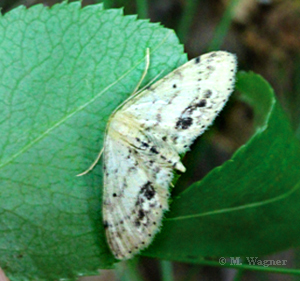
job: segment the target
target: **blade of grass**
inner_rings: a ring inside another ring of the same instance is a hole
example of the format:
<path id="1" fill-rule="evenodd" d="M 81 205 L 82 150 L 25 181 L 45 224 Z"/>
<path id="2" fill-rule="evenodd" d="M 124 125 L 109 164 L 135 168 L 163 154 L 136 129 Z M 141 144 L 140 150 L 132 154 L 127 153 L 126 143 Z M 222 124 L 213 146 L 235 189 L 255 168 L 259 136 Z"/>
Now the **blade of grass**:
<path id="1" fill-rule="evenodd" d="M 183 8 L 183 13 L 180 22 L 179 22 L 177 34 L 181 42 L 184 43 L 187 41 L 188 35 L 189 30 L 194 18 L 194 16 L 197 10 L 196 8 L 198 4 L 198 1 L 191 0 L 187 0 Z"/>
<path id="2" fill-rule="evenodd" d="M 214 37 L 212 40 L 208 49 L 210 51 L 221 49 L 220 48 L 224 40 L 224 38 L 227 34 L 232 20 L 233 15 L 233 11 L 238 4 L 240 0 L 231 0 L 226 9 L 220 22 L 216 28 L 214 33 Z"/>
<path id="3" fill-rule="evenodd" d="M 138 259 L 134 259 L 132 260 L 124 261 L 117 264 L 116 265 L 116 271 L 115 271 L 117 279 L 123 281 L 142 281 L 144 280 L 140 273 L 138 269 Z"/>
<path id="4" fill-rule="evenodd" d="M 144 19 L 148 18 L 148 1 L 146 0 L 136 0 L 137 13 L 140 19 Z"/>
<path id="5" fill-rule="evenodd" d="M 168 261 L 166 261 L 162 260 L 161 263 L 162 279 L 162 281 L 172 281 L 174 280 L 173 271 L 173 266 L 172 262 Z"/>
<path id="6" fill-rule="evenodd" d="M 292 96 L 293 94 L 294 98 L 293 104 L 291 104 L 293 110 L 292 114 L 293 120 L 292 119 L 293 126 L 296 130 L 296 136 L 299 140 L 300 138 L 300 124 L 299 120 L 300 116 L 300 109 L 299 111 L 300 105 L 300 78 L 299 80 L 300 74 L 300 57 L 298 54 L 295 58 L 294 65 L 294 73 L 292 81 L 293 85 L 293 91 Z"/>
<path id="7" fill-rule="evenodd" d="M 105 9 L 113 8 L 114 1 L 110 0 L 97 0 L 94 2 L 99 3 L 103 3 Z"/>
<path id="8" fill-rule="evenodd" d="M 233 281 L 238 281 L 242 280 L 242 278 L 244 274 L 244 270 L 242 269 L 241 269 L 237 271 L 233 279 Z"/>

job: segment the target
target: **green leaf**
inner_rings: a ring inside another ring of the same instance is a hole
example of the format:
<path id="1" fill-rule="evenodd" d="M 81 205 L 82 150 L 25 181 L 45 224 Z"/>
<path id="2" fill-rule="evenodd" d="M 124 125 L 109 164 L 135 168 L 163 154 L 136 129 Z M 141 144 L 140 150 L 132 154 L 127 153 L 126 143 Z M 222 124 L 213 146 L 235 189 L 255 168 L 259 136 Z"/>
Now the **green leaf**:
<path id="1" fill-rule="evenodd" d="M 38 5 L 28 9 L 20 7 L 8 13 L 0 18 L 0 96 L 0 128 L 1 132 L 0 145 L 0 226 L 0 265 L 12 280 L 56 280 L 62 278 L 74 279 L 79 275 L 97 274 L 97 268 L 110 268 L 115 261 L 107 246 L 102 225 L 101 204 L 102 171 L 100 164 L 90 173 L 83 177 L 75 177 L 92 163 L 102 147 L 104 131 L 108 117 L 115 108 L 132 93 L 140 79 L 145 67 L 146 48 L 150 48 L 151 56 L 151 64 L 147 77 L 142 84 L 146 84 L 163 70 L 167 73 L 185 62 L 186 58 L 173 31 L 144 20 L 136 20 L 136 16 L 123 16 L 120 9 L 103 10 L 102 5 L 88 6 L 82 9 L 79 2 L 54 5 L 51 9 Z"/>
<path id="2" fill-rule="evenodd" d="M 287 119 L 274 96 L 273 90 L 263 78 L 253 73 L 239 73 L 236 87 L 242 94 L 242 98 L 253 106 L 257 130 L 247 144 L 238 149 L 232 158 L 221 166 L 214 169 L 201 181 L 193 184 L 174 199 L 163 224 L 163 228 L 151 246 L 143 254 L 149 256 L 186 262 L 200 262 L 205 257 L 219 257 L 254 256 L 265 255 L 291 247 L 300 245 L 300 222 L 299 218 L 300 208 L 300 172 L 300 152 L 299 143 L 294 134 Z"/>

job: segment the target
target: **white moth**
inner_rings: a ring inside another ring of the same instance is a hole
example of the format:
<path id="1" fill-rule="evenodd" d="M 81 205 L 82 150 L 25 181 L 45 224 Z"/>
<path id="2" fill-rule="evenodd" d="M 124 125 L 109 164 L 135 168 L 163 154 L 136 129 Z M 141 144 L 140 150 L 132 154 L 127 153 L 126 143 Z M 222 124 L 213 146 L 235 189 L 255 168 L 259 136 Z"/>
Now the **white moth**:
<path id="1" fill-rule="evenodd" d="M 234 88 L 235 75 L 237 63 L 235 55 L 222 51 L 208 53 L 193 59 L 175 70 L 143 91 L 125 101 L 123 105 L 111 115 L 107 127 L 104 146 L 104 175 L 103 208 L 104 225 L 108 243 L 112 252 L 117 259 L 128 259 L 149 245 L 161 226 L 163 214 L 168 208 L 169 189 L 173 176 L 174 169 L 185 173 L 185 168 L 181 162 L 179 155 L 185 153 L 196 138 L 203 133 L 213 121 L 223 107 Z"/>

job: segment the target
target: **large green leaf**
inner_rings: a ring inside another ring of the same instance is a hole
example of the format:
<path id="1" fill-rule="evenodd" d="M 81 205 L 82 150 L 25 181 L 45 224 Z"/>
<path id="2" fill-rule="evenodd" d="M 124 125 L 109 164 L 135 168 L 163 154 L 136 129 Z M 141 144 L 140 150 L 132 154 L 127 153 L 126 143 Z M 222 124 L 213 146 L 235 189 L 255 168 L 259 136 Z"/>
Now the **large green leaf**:
<path id="1" fill-rule="evenodd" d="M 52 280 L 60 278 L 74 278 L 78 275 L 94 274 L 98 268 L 108 268 L 115 261 L 106 244 L 101 215 L 101 193 L 102 181 L 100 164 L 84 178 L 75 176 L 86 169 L 94 160 L 101 148 L 106 122 L 111 112 L 127 97 L 131 94 L 140 79 L 145 67 L 146 48 L 150 48 L 151 56 L 151 67 L 145 80 L 144 85 L 164 70 L 166 74 L 186 61 L 186 57 L 173 31 L 144 20 L 136 20 L 136 16 L 123 16 L 121 10 L 103 10 L 101 4 L 82 8 L 78 2 L 70 4 L 57 4 L 50 9 L 39 5 L 27 9 L 20 7 L 0 18 L 0 117 L 0 183 L 0 265 L 12 280 Z"/>
<path id="2" fill-rule="evenodd" d="M 273 90 L 263 78 L 252 73 L 239 73 L 238 77 L 237 88 L 242 94 L 242 98 L 250 103 L 254 109 L 257 130 L 248 143 L 237 150 L 232 159 L 212 171 L 201 181 L 193 184 L 174 199 L 163 225 L 163 229 L 148 250 L 143 253 L 149 256 L 187 262 L 200 262 L 205 257 L 250 256 L 265 255 L 291 247 L 300 245 L 300 181 L 300 150 L 298 141 L 295 137 L 287 120 L 274 96 Z"/>

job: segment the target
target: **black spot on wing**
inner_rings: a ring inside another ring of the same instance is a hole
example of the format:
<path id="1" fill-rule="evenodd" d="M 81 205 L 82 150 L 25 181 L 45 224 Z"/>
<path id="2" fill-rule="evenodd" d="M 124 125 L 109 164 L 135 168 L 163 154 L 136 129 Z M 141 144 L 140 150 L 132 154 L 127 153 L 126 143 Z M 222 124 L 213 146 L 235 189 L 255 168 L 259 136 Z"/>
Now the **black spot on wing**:
<path id="1" fill-rule="evenodd" d="M 173 143 L 176 144 L 177 144 L 178 136 L 173 136 L 172 139 Z M 171 163 L 170 161 L 169 163 Z"/>
<path id="2" fill-rule="evenodd" d="M 192 103 L 183 111 L 181 116 L 185 115 L 189 114 L 187 115 L 192 115 L 194 111 L 198 108 L 205 107 L 207 103 L 206 99 L 203 99 L 198 102 L 196 104 L 195 101 Z"/>
<path id="3" fill-rule="evenodd" d="M 210 98 L 212 94 L 212 91 L 208 89 L 206 91 L 205 89 L 204 96 L 206 98 Z"/>
<path id="4" fill-rule="evenodd" d="M 195 62 L 197 65 L 200 61 L 200 57 L 196 57 L 198 58 L 195 58 Z"/>
<path id="5" fill-rule="evenodd" d="M 143 219 L 145 217 L 145 213 L 141 208 L 138 212 L 138 215 L 139 219 Z"/>
<path id="6" fill-rule="evenodd" d="M 176 123 L 175 129 L 188 129 L 193 123 L 193 119 L 190 117 L 182 118 L 180 117 Z"/>
<path id="7" fill-rule="evenodd" d="M 202 107 L 206 106 L 206 100 L 204 99 L 202 100 L 198 103 L 197 102 L 196 107 Z"/>
<path id="8" fill-rule="evenodd" d="M 145 142 L 140 143 L 143 145 L 141 146 L 146 148 L 149 147 L 149 144 Z"/>
<path id="9" fill-rule="evenodd" d="M 150 200 L 154 197 L 155 193 L 156 193 L 154 188 L 153 187 L 151 182 L 149 180 L 141 189 L 140 194 L 144 195 L 148 200 Z"/>
<path id="10" fill-rule="evenodd" d="M 130 173 L 136 170 L 136 167 L 135 166 L 131 166 L 128 170 L 128 173 Z"/>
<path id="11" fill-rule="evenodd" d="M 155 154 L 159 154 L 159 152 L 158 152 L 156 147 L 154 145 L 152 148 L 151 146 L 150 152 L 151 152 Z"/>

